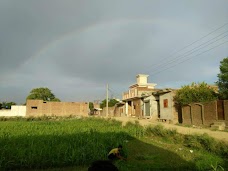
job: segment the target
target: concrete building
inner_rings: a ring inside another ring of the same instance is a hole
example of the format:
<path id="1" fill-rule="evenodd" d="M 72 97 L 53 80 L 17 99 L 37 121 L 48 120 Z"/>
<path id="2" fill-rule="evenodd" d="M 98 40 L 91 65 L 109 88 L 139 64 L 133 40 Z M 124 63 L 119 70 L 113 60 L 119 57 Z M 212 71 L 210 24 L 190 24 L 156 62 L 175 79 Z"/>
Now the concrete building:
<path id="1" fill-rule="evenodd" d="M 128 92 L 123 93 L 122 102 L 115 107 L 119 108 L 118 107 L 121 109 L 116 109 L 119 113 L 115 113 L 115 116 L 126 116 L 131 117 L 146 118 L 150 118 L 154 120 L 171 120 L 175 122 L 178 122 L 178 113 L 175 107 L 173 100 L 173 98 L 175 94 L 175 90 L 173 89 L 157 89 L 155 88 L 156 84 L 154 83 L 148 83 L 148 77 L 149 75 L 140 74 L 136 76 L 136 84 L 131 85 L 129 88 Z"/>
<path id="2" fill-rule="evenodd" d="M 130 86 L 128 92 L 123 93 L 122 101 L 125 102 L 125 112 L 124 112 L 126 116 L 141 117 L 145 116 L 145 112 L 148 108 L 148 106 L 146 104 L 150 105 L 146 102 L 148 101 L 144 102 L 144 98 L 151 95 L 153 91 L 154 93 L 156 90 L 155 88 L 156 84 L 152 83 L 148 83 L 148 75 L 146 75 L 140 74 L 136 76 L 136 79 L 137 83 Z M 147 111 L 146 114 L 148 114 Z M 156 107 L 157 109 L 157 106 Z"/>
<path id="3" fill-rule="evenodd" d="M 167 120 L 172 121 L 177 123 L 178 121 L 178 111 L 175 105 L 174 99 L 173 99 L 175 95 L 176 91 L 177 90 L 171 89 L 162 89 L 152 93 L 155 98 L 156 96 L 158 108 L 157 114 L 158 112 L 158 118 L 156 119 L 163 120 Z"/>

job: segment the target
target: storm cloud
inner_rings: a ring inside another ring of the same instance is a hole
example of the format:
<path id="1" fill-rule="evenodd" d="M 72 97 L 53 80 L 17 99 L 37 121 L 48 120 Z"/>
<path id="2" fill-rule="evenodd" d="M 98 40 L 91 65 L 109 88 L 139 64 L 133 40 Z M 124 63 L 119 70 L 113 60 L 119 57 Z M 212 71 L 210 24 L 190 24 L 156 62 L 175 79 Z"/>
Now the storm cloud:
<path id="1" fill-rule="evenodd" d="M 14 101 L 18 103 L 24 103 L 27 96 L 31 89 L 39 87 L 49 87 L 55 95 L 63 101 L 84 101 L 101 100 L 105 98 L 105 85 L 110 84 L 110 94 L 121 99 L 121 95 L 131 84 L 135 83 L 135 75 L 140 74 L 150 74 L 149 82 L 156 83 L 158 88 L 170 87 L 176 88 L 189 83 L 204 81 L 212 85 L 217 79 L 220 61 L 228 55 L 228 9 L 228 2 L 224 0 L 215 1 L 211 0 L 194 0 L 190 1 L 174 0 L 170 1 L 162 0 L 153 1 L 119 0 L 112 1 L 98 0 L 91 1 L 87 0 L 38 0 L 22 0 L 18 1 L 8 0 L 0 0 L 0 101 Z"/>

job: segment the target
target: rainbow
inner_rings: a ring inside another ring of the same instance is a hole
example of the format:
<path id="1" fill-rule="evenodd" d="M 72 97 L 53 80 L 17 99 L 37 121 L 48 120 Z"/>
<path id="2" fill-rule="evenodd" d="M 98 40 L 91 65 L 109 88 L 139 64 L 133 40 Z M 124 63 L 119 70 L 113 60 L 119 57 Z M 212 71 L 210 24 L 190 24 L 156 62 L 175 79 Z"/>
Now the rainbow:
<path id="1" fill-rule="evenodd" d="M 41 56 L 47 52 L 50 49 L 54 47 L 56 47 L 60 44 L 63 43 L 70 38 L 81 34 L 86 34 L 86 32 L 89 32 L 99 28 L 102 28 L 100 29 L 110 26 L 122 25 L 135 24 L 133 23 L 142 24 L 154 24 L 152 25 L 159 24 L 166 24 L 170 21 L 164 20 L 160 20 L 162 19 L 157 20 L 147 19 L 120 19 L 122 20 L 117 20 L 100 23 L 94 23 L 86 26 L 79 29 L 68 32 L 60 36 L 56 39 L 52 41 L 45 45 L 39 50 L 30 57 L 23 63 L 19 66 L 22 67 L 24 66 L 33 60 Z"/>

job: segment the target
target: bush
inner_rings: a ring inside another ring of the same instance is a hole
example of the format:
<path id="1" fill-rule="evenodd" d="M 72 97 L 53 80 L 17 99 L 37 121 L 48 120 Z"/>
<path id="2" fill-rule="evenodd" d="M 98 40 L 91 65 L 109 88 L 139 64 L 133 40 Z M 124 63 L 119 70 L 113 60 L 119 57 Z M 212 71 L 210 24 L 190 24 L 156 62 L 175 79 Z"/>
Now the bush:
<path id="1" fill-rule="evenodd" d="M 175 102 L 180 106 L 186 105 L 191 103 L 202 102 L 207 102 L 215 100 L 219 97 L 218 96 L 212 88 L 210 88 L 210 86 L 204 82 L 200 83 L 197 84 L 193 82 L 191 85 L 182 86 L 182 88 L 176 92 L 176 94 L 174 98 Z"/>

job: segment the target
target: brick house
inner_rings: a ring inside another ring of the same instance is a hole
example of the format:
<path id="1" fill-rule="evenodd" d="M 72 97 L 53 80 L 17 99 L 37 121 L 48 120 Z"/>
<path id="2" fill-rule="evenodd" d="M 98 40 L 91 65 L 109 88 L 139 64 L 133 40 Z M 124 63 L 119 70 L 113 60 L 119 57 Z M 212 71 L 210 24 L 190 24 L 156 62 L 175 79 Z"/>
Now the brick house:
<path id="1" fill-rule="evenodd" d="M 52 102 L 40 100 L 27 100 L 26 107 L 26 116 L 44 116 L 42 115 L 51 116 L 67 116 L 72 115 L 79 116 L 88 116 L 89 108 L 89 104 L 86 102 Z"/>

